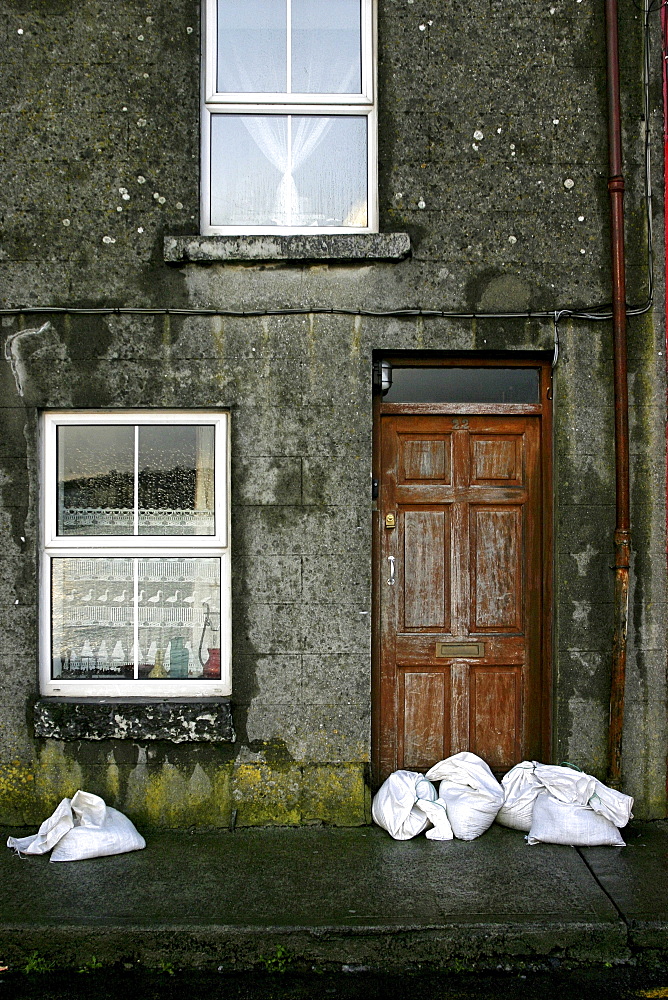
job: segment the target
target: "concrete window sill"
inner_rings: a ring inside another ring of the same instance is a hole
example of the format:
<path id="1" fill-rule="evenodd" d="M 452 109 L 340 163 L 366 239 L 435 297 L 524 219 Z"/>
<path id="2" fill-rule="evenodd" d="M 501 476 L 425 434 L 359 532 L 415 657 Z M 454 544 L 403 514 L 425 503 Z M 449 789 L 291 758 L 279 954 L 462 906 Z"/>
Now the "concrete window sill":
<path id="1" fill-rule="evenodd" d="M 63 740 L 103 740 L 107 739 L 164 740 L 176 743 L 189 742 L 232 743 L 236 740 L 229 701 L 208 699 L 169 701 L 93 699 L 89 701 L 50 698 L 37 701 L 34 708 L 35 736 Z"/>
<path id="2" fill-rule="evenodd" d="M 410 252 L 410 237 L 407 233 L 367 234 L 226 236 L 222 235 L 202 236 L 168 236 L 164 238 L 164 260 L 171 263 L 214 263 L 218 262 L 321 261 L 348 262 L 373 260 L 380 261 L 397 261 L 406 258 Z"/>

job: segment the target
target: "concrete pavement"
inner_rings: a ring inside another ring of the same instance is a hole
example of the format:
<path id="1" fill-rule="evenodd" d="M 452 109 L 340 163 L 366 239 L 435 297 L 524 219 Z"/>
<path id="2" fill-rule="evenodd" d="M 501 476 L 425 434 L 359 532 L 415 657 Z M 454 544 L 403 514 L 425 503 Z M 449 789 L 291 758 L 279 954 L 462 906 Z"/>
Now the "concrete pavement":
<path id="1" fill-rule="evenodd" d="M 148 832 L 145 851 L 81 862 L 53 864 L 45 857 L 20 858 L 5 847 L 0 854 L 0 964 L 20 968 L 33 953 L 61 967 L 78 967 L 91 961 L 149 967 L 249 969 L 278 967 L 332 969 L 344 967 L 392 970 L 513 966 L 559 962 L 585 964 L 668 959 L 668 821 L 632 825 L 623 831 L 628 847 L 577 849 L 547 845 L 527 846 L 522 834 L 495 825 L 477 841 L 433 842 L 422 837 L 398 843 L 378 828 L 269 828 L 193 834 L 180 831 Z M 4 829 L 2 837 L 23 832 Z"/>

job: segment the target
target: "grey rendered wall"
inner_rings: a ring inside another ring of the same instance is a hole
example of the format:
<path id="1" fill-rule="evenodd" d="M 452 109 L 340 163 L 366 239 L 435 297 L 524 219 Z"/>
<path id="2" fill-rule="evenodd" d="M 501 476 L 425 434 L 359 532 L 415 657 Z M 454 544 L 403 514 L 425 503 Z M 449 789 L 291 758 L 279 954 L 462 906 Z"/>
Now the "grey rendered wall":
<path id="1" fill-rule="evenodd" d="M 0 635 L 4 693 L 0 710 L 0 798 L 5 822 L 35 822 L 58 797 L 80 786 L 99 792 L 141 822 L 172 825 L 241 823 L 364 822 L 368 816 L 371 608 L 371 358 L 373 350 L 553 350 L 553 323 L 525 320 L 410 320 L 312 315 L 309 306 L 507 311 L 595 305 L 610 298 L 606 186 L 605 75 L 602 5 L 554 0 L 552 6 L 480 0 L 463 5 L 443 0 L 379 0 L 379 177 L 381 232 L 409 232 L 413 254 L 405 261 L 167 264 L 162 239 L 198 234 L 199 5 L 191 0 L 109 3 L 104 0 L 1 0 L 3 45 L 9 71 L 4 75 L 1 285 L 3 305 L 303 308 L 304 316 L 247 319 L 46 315 L 2 318 L 6 347 L 0 398 L 2 621 Z M 54 407 L 227 407 L 232 411 L 235 745 L 211 745 L 112 739 L 99 742 L 34 738 L 31 709 L 36 699 L 37 412 Z M 604 775 L 610 659 L 614 498 L 610 324 L 563 321 L 555 389 L 555 633 L 554 756 Z M 664 815 L 666 754 L 664 384 L 663 288 L 653 310 L 629 323 L 634 542 L 631 633 L 624 782 L 643 816 Z M 641 33 L 637 9 L 629 5 L 621 23 L 628 221 L 629 301 L 640 302 L 646 294 L 646 233 L 642 218 Z M 653 81 L 652 110 L 657 142 L 660 96 Z M 654 71 L 659 73 L 658 23 L 653 23 Z"/>

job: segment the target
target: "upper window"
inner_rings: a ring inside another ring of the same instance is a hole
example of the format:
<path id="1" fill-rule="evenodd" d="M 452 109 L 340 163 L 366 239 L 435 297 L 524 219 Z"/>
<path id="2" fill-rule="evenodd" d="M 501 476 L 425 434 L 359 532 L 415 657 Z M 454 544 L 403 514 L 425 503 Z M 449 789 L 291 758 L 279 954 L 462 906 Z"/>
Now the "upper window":
<path id="1" fill-rule="evenodd" d="M 227 414 L 113 411 L 106 413 L 50 413 L 43 422 L 42 693 L 60 696 L 197 696 L 230 694 L 230 634 L 227 443 Z"/>
<path id="2" fill-rule="evenodd" d="M 205 58 L 202 136 L 202 227 L 205 234 L 263 233 L 364 232 L 376 231 L 376 176 L 373 41 L 373 0 L 205 0 Z"/>

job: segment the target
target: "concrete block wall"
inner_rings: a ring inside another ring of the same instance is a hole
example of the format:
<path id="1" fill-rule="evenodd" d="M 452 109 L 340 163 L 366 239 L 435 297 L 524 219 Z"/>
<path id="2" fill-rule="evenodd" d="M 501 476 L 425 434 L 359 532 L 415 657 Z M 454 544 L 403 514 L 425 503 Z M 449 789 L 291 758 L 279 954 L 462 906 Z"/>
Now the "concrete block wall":
<path id="1" fill-rule="evenodd" d="M 371 592 L 371 363 L 373 351 L 553 351 L 552 321 L 382 318 L 314 315 L 308 306 L 392 310 L 407 306 L 503 312 L 594 305 L 609 300 L 603 13 L 599 6 L 561 1 L 526 9 L 505 1 L 378 0 L 380 231 L 410 233 L 411 257 L 393 262 L 304 260 L 167 264 L 163 238 L 198 234 L 200 5 L 192 0 L 146 4 L 59 0 L 36 4 L 0 0 L 4 49 L 11 69 L 4 79 L 0 286 L 4 306 L 33 305 L 303 309 L 303 315 L 254 318 L 49 315 L 1 318 L 6 357 L 0 368 L 0 652 L 5 690 L 0 706 L 0 820 L 34 824 L 63 795 L 82 787 L 98 792 L 143 824 L 169 826 L 330 822 L 356 825 L 369 819 Z M 232 413 L 233 713 L 238 740 L 231 745 L 37 739 L 31 721 L 37 691 L 37 415 L 49 407 L 225 407 Z M 564 320 L 555 383 L 555 640 L 553 757 L 604 775 L 610 663 L 614 486 L 610 325 Z M 658 267 L 656 307 L 629 323 L 634 567 L 624 768 L 627 789 L 637 797 L 639 816 L 665 815 L 666 680 L 663 285 Z M 640 21 L 632 8 L 620 12 L 627 171 L 629 299 L 642 300 L 647 279 L 642 193 Z M 661 135 L 656 76 L 651 96 L 655 142 Z M 660 254 L 660 197 L 655 204 L 657 249 Z"/>

